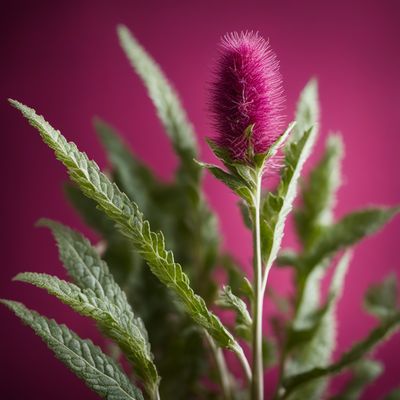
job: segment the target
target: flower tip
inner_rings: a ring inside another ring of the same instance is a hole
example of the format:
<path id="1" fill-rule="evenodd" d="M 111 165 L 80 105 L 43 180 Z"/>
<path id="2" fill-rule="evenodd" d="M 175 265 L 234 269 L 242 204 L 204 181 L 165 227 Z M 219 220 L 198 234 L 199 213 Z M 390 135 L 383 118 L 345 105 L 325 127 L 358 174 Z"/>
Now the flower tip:
<path id="1" fill-rule="evenodd" d="M 229 150 L 233 158 L 245 161 L 248 157 L 250 147 L 255 154 L 266 152 L 279 136 L 282 123 L 282 107 L 284 99 L 278 61 L 268 42 L 257 32 L 246 31 L 240 33 L 234 32 L 224 35 L 221 41 L 220 56 L 211 93 L 211 109 L 214 119 L 214 124 L 218 134 L 216 139 L 219 144 Z M 248 134 L 248 129 L 252 125 L 251 135 Z"/>

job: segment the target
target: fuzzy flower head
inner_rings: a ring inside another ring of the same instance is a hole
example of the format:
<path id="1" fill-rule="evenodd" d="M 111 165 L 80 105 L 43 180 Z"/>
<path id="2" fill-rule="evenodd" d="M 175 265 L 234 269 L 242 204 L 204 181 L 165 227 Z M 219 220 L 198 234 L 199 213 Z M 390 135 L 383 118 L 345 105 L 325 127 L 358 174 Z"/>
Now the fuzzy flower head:
<path id="1" fill-rule="evenodd" d="M 254 154 L 265 153 L 279 136 L 283 118 L 281 114 L 283 101 L 282 79 L 279 70 L 279 64 L 275 55 L 267 42 L 258 33 L 248 32 L 235 32 L 222 37 L 220 57 L 211 91 L 211 111 L 214 117 L 214 122 L 218 135 L 215 142 L 228 150 L 232 158 L 238 161 L 248 161 L 249 147 Z"/>

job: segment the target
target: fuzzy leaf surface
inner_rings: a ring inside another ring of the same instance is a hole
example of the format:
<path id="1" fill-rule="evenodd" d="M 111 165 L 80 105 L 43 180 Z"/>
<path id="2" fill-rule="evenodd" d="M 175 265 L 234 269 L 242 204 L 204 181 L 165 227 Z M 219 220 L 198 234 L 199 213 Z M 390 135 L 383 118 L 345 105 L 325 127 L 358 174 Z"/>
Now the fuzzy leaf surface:
<path id="1" fill-rule="evenodd" d="M 149 95 L 154 104 L 158 115 L 167 132 L 178 155 L 185 160 L 190 161 L 197 155 L 197 148 L 192 126 L 188 121 L 186 114 L 176 93 L 167 79 L 159 66 L 136 40 L 127 27 L 120 25 L 118 28 L 118 34 L 121 45 L 132 66 L 140 77 L 145 85 Z"/>
<path id="2" fill-rule="evenodd" d="M 144 219 L 143 215 L 139 210 L 137 205 L 133 202 L 114 184 L 102 173 L 96 163 L 88 159 L 87 155 L 79 151 L 74 143 L 68 141 L 48 123 L 32 109 L 12 99 L 11 104 L 21 111 L 23 115 L 27 118 L 31 125 L 38 129 L 43 139 L 55 152 L 56 156 L 67 168 L 71 179 L 76 182 L 86 196 L 96 201 L 99 206 L 110 218 L 114 220 L 119 228 L 135 245 L 137 250 L 147 262 L 153 274 L 173 291 L 185 307 L 187 311 L 194 321 L 209 332 L 219 346 L 228 348 L 240 352 L 240 347 L 233 337 L 222 324 L 218 317 L 208 310 L 204 300 L 200 296 L 196 295 L 190 286 L 188 277 L 182 270 L 181 265 L 175 262 L 174 257 L 171 251 L 166 250 L 164 238 L 162 232 L 153 232 L 148 221 Z"/>
<path id="3" fill-rule="evenodd" d="M 343 151 L 343 144 L 340 136 L 331 134 L 326 142 L 326 147 L 323 157 L 311 171 L 308 180 L 302 186 L 301 195 L 302 205 L 295 210 L 295 222 L 298 235 L 304 247 L 310 248 L 322 228 L 332 222 L 332 212 L 335 201 L 335 195 L 341 181 L 340 172 L 340 167 Z"/>
<path id="4" fill-rule="evenodd" d="M 315 131 L 311 128 L 303 133 L 297 142 L 292 142 L 287 145 L 285 149 L 285 164 L 281 174 L 281 180 L 275 193 L 269 192 L 264 200 L 262 211 L 262 238 L 263 259 L 266 265 L 266 271 L 270 268 L 275 260 L 281 245 L 284 232 L 284 228 L 287 217 L 292 209 L 297 190 L 297 184 L 303 166 L 310 154 L 315 141 L 316 135 Z"/>
<path id="5" fill-rule="evenodd" d="M 40 315 L 36 312 L 28 309 L 22 304 L 17 302 L 6 300 L 1 300 L 1 302 L 14 312 L 22 321 L 26 325 L 30 326 L 55 354 L 57 358 L 61 361 L 93 390 L 100 396 L 108 400 L 144 400 L 141 392 L 131 384 L 128 378 L 116 363 L 89 340 L 83 340 L 64 325 L 59 325 L 53 320 L 48 319 Z"/>
<path id="6" fill-rule="evenodd" d="M 105 297 L 98 297 L 94 291 L 90 288 L 82 289 L 72 283 L 67 282 L 51 275 L 35 273 L 23 273 L 17 275 L 14 279 L 20 281 L 25 282 L 46 290 L 47 292 L 56 297 L 82 315 L 93 318 L 99 325 L 104 333 L 116 342 L 124 352 L 127 357 L 135 366 L 135 372 L 143 381 L 151 396 L 156 392 L 159 380 L 156 368 L 152 360 L 152 356 L 147 338 L 143 333 L 144 328 L 140 319 L 135 318 L 131 312 L 125 313 L 120 309 L 118 305 L 111 302 Z"/>
<path id="7" fill-rule="evenodd" d="M 329 363 L 336 341 L 336 306 L 342 292 L 345 278 L 351 258 L 351 254 L 347 251 L 338 262 L 330 286 L 327 300 L 325 305 L 316 312 L 311 312 L 307 314 L 298 313 L 293 323 L 289 338 L 288 348 L 293 347 L 290 359 L 285 372 L 285 376 L 291 376 L 318 367 L 325 367 Z M 307 385 L 302 386 L 295 390 L 290 399 L 293 400 L 298 400 L 306 398 L 311 399 L 319 399 L 328 382 L 321 380 L 311 382 Z"/>
<path id="8" fill-rule="evenodd" d="M 297 388 L 313 380 L 321 378 L 341 372 L 345 368 L 360 360 L 363 357 L 373 350 L 376 346 L 399 328 L 400 324 L 400 313 L 398 313 L 389 319 L 381 323 L 377 328 L 373 329 L 367 337 L 353 346 L 350 350 L 344 353 L 337 362 L 326 367 L 322 368 L 315 368 L 305 372 L 290 377 L 284 380 L 283 385 L 287 391 L 283 398 L 288 398 L 291 393 Z"/>
<path id="9" fill-rule="evenodd" d="M 372 207 L 348 214 L 336 223 L 327 227 L 321 233 L 310 251 L 306 252 L 301 262 L 309 269 L 322 263 L 328 257 L 332 255 L 336 252 L 352 245 L 359 241 L 365 237 L 373 234 L 379 230 L 397 214 L 400 210 L 399 206 L 390 208 L 386 207 Z"/>

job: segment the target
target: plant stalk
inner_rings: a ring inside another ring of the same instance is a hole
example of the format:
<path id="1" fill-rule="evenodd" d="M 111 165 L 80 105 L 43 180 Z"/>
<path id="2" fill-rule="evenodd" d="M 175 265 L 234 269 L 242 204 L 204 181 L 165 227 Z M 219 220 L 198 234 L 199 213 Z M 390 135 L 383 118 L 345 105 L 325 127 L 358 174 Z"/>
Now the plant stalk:
<path id="1" fill-rule="evenodd" d="M 223 398 L 225 400 L 233 400 L 232 385 L 233 380 L 230 373 L 227 367 L 225 360 L 224 355 L 221 349 L 217 347 L 212 337 L 205 330 L 205 335 L 207 339 L 211 352 L 213 356 L 216 368 L 218 373 L 221 386 Z"/>
<path id="2" fill-rule="evenodd" d="M 262 265 L 261 246 L 260 223 L 261 191 L 262 177 L 262 173 L 260 170 L 257 174 L 254 207 L 253 240 L 253 263 L 254 271 L 253 288 L 254 292 L 253 309 L 253 334 L 252 349 L 253 353 L 252 366 L 253 375 L 252 373 L 251 396 L 251 400 L 262 400 L 264 396 L 263 367 L 262 346 L 262 325 L 263 303 L 262 276 Z"/>

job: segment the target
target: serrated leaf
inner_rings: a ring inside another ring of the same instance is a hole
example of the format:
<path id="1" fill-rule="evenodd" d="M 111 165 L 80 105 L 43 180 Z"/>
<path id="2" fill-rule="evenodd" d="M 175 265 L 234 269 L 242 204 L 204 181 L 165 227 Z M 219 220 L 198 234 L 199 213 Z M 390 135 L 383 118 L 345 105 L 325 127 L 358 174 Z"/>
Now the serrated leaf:
<path id="1" fill-rule="evenodd" d="M 327 258 L 336 252 L 344 248 L 351 246 L 365 237 L 373 234 L 380 229 L 396 215 L 400 212 L 400 207 L 384 208 L 373 207 L 350 213 L 334 224 L 327 227 L 321 233 L 315 241 L 313 247 L 307 252 L 303 256 L 302 262 L 307 270 L 311 269 L 320 264 Z"/>
<path id="2" fill-rule="evenodd" d="M 172 290 L 185 307 L 188 313 L 196 323 L 205 328 L 219 345 L 241 353 L 241 348 L 232 336 L 221 323 L 218 317 L 208 310 L 204 300 L 191 289 L 187 275 L 182 270 L 181 265 L 175 262 L 172 252 L 165 249 L 164 235 L 160 232 L 153 232 L 148 221 L 144 219 L 136 204 L 130 200 L 125 194 L 102 173 L 96 163 L 89 160 L 86 154 L 79 151 L 74 143 L 68 141 L 56 130 L 32 109 L 14 100 L 10 100 L 11 104 L 21 111 L 24 116 L 28 119 L 31 125 L 38 129 L 43 139 L 55 152 L 56 156 L 68 169 L 71 179 L 77 183 L 86 196 L 93 199 L 108 216 L 114 220 L 119 228 L 135 245 L 137 250 L 147 262 L 151 270 L 158 279 Z"/>
<path id="3" fill-rule="evenodd" d="M 281 180 L 275 193 L 269 192 L 263 202 L 262 215 L 263 225 L 264 225 L 262 238 L 263 248 L 263 259 L 266 265 L 266 272 L 270 269 L 278 254 L 281 244 L 284 232 L 284 228 L 287 217 L 291 210 L 293 205 L 297 190 L 297 182 L 304 164 L 310 154 L 316 138 L 315 131 L 311 128 L 302 135 L 297 142 L 293 142 L 286 146 L 285 153 L 285 164 L 281 174 Z"/>
<path id="4" fill-rule="evenodd" d="M 370 352 L 381 342 L 400 327 L 400 312 L 395 315 L 382 323 L 378 327 L 371 331 L 369 335 L 363 340 L 354 345 L 351 349 L 343 354 L 338 361 L 324 368 L 315 368 L 305 372 L 290 377 L 283 380 L 283 385 L 286 390 L 285 394 L 283 398 L 288 398 L 291 393 L 296 389 L 314 380 L 338 373 L 347 367 L 358 361 Z"/>
<path id="5" fill-rule="evenodd" d="M 242 325 L 248 329 L 250 329 L 252 325 L 252 320 L 250 315 L 247 309 L 247 304 L 233 293 L 230 286 L 224 286 L 220 292 L 216 304 L 221 307 L 233 310 L 236 312 L 237 318 L 237 324 Z"/>
<path id="6" fill-rule="evenodd" d="M 89 340 L 83 340 L 64 325 L 57 324 L 54 320 L 50 320 L 40 315 L 36 312 L 28 309 L 22 304 L 17 302 L 6 300 L 0 300 L 5 305 L 15 313 L 24 323 L 32 328 L 43 340 L 56 356 L 61 361 L 93 390 L 104 399 L 111 400 L 144 400 L 141 392 L 131 384 L 128 378 L 116 363 Z"/>
<path id="7" fill-rule="evenodd" d="M 188 121 L 179 99 L 175 91 L 170 84 L 159 66 L 136 40 L 127 27 L 120 25 L 117 30 L 121 45 L 132 66 L 140 77 L 145 85 L 159 117 L 167 132 L 178 155 L 183 159 L 191 162 L 197 153 L 197 147 L 192 126 Z"/>
<path id="8" fill-rule="evenodd" d="M 382 374 L 384 368 L 382 364 L 376 361 L 365 359 L 367 360 L 362 360 L 357 363 L 351 368 L 352 376 L 348 383 L 346 385 L 344 389 L 340 394 L 333 397 L 332 400 L 356 400 L 360 399 L 366 387 Z"/>
<path id="9" fill-rule="evenodd" d="M 289 139 L 289 143 L 298 141 L 303 134 L 303 132 L 309 130 L 312 126 L 316 135 L 318 135 L 319 127 L 320 110 L 318 94 L 318 83 L 316 79 L 311 79 L 306 85 L 302 91 L 298 100 L 295 118 L 296 124 L 292 134 Z"/>
<path id="10" fill-rule="evenodd" d="M 397 280 L 395 274 L 390 274 L 381 284 L 375 284 L 369 287 L 365 296 L 364 304 L 367 311 L 374 315 L 383 320 L 390 317 L 398 311 L 398 293 Z"/>
<path id="11" fill-rule="evenodd" d="M 291 357 L 287 365 L 285 372 L 286 377 L 298 374 L 313 368 L 326 366 L 329 362 L 336 342 L 336 305 L 341 295 L 345 277 L 351 257 L 350 253 L 346 252 L 338 262 L 331 282 L 326 303 L 321 308 L 316 311 L 310 311 L 309 305 L 303 309 L 298 310 L 289 333 L 287 348 L 291 353 Z M 291 400 L 308 398 L 311 399 L 318 399 L 321 395 L 326 385 L 325 380 L 319 380 L 302 387 L 291 396 Z"/>
<path id="12" fill-rule="evenodd" d="M 123 141 L 119 134 L 109 125 L 103 121 L 97 118 L 94 122 L 95 129 L 106 151 L 109 160 L 113 168 L 113 174 L 117 183 L 121 185 L 125 190 L 129 198 L 137 203 L 142 210 L 146 210 L 152 199 L 151 192 L 156 185 L 164 186 L 161 182 L 155 178 L 151 170 L 128 150 L 128 146 Z"/>
<path id="13" fill-rule="evenodd" d="M 33 273 L 23 273 L 18 275 L 13 279 L 24 282 L 29 283 L 45 290 L 52 295 L 56 297 L 82 315 L 93 318 L 99 325 L 104 333 L 116 342 L 121 348 L 126 356 L 133 364 L 135 368 L 135 373 L 142 379 L 149 394 L 152 398 L 156 397 L 157 389 L 160 379 L 158 376 L 156 368 L 152 360 L 153 357 L 151 353 L 147 338 L 147 334 L 140 319 L 134 317 L 132 312 L 128 310 L 122 310 L 119 304 L 111 302 L 107 296 L 97 296 L 96 291 L 91 288 L 82 289 L 74 284 L 62 280 L 56 277 L 45 274 Z"/>
<path id="14" fill-rule="evenodd" d="M 132 278 L 136 278 L 142 266 L 142 260 L 133 250 L 131 244 L 128 239 L 115 229 L 115 223 L 103 212 L 96 207 L 96 202 L 85 196 L 77 186 L 69 182 L 63 186 L 68 199 L 85 223 L 101 235 L 103 240 L 101 244 L 105 245 L 105 250 L 102 256 L 110 269 L 114 278 L 119 285 L 125 285 L 125 291 L 128 292 L 126 282 Z M 128 297 L 132 297 L 132 291 L 129 290 Z"/>
<path id="15" fill-rule="evenodd" d="M 213 176 L 223 183 L 240 197 L 244 200 L 249 204 L 253 204 L 254 201 L 252 191 L 248 184 L 246 180 L 241 177 L 227 172 L 215 165 L 199 162 L 197 162 L 201 167 L 206 169 L 211 172 Z"/>
<path id="16" fill-rule="evenodd" d="M 307 180 L 302 186 L 301 195 L 302 205 L 296 208 L 295 215 L 296 230 L 302 243 L 305 248 L 310 248 L 322 228 L 332 222 L 332 211 L 335 201 L 335 194 L 340 184 L 340 167 L 343 151 L 343 144 L 340 136 L 331 134 L 326 142 L 325 152 L 322 158 L 318 163 L 311 171 Z"/>

